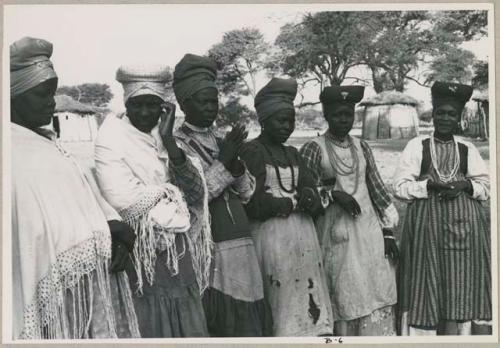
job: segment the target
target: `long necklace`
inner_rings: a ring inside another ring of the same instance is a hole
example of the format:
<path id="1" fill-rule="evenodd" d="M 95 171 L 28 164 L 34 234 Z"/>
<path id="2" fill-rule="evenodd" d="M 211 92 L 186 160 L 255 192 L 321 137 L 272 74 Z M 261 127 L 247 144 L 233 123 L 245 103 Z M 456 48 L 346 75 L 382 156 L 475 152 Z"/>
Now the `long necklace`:
<path id="1" fill-rule="evenodd" d="M 275 170 L 279 185 L 282 190 L 288 193 L 293 193 L 296 191 L 295 178 L 295 172 L 293 166 L 286 153 L 285 149 L 282 145 L 280 146 L 283 151 L 285 159 L 291 171 L 291 188 L 287 189 L 284 185 L 281 178 L 280 171 L 276 163 L 276 160 L 272 154 L 272 153 L 268 147 L 263 143 L 262 144 L 263 146 L 267 152 L 271 160 L 273 166 Z"/>
<path id="2" fill-rule="evenodd" d="M 337 145 L 332 137 L 328 136 L 329 141 L 325 141 L 327 147 L 327 151 L 330 164 L 333 171 L 335 175 L 346 176 L 353 174 L 355 174 L 355 181 L 353 191 L 349 195 L 354 195 L 357 191 L 359 184 L 359 158 L 356 150 L 350 136 L 347 137 L 348 142 L 348 146 L 340 146 L 343 148 L 349 148 L 352 160 L 352 164 L 350 165 L 344 161 L 342 159 L 337 153 L 333 144 Z M 338 181 L 338 185 L 343 191 L 347 193 L 347 192 Z"/>
<path id="3" fill-rule="evenodd" d="M 430 139 L 430 144 L 431 160 L 433 167 L 437 174 L 441 182 L 447 183 L 453 180 L 456 176 L 458 172 L 460 163 L 460 156 L 458 147 L 458 143 L 453 136 L 455 155 L 453 166 L 449 174 L 442 173 L 439 169 L 437 158 L 436 147 L 435 143 L 434 132 Z"/>

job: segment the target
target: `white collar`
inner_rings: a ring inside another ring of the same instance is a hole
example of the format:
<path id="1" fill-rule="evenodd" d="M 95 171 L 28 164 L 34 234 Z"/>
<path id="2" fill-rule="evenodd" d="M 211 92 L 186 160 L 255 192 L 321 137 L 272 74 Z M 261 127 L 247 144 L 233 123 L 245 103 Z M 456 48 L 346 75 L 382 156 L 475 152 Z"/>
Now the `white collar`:
<path id="1" fill-rule="evenodd" d="M 211 127 L 199 127 L 191 124 L 186 121 L 184 121 L 184 124 L 191 130 L 198 133 L 208 133 L 211 129 Z"/>

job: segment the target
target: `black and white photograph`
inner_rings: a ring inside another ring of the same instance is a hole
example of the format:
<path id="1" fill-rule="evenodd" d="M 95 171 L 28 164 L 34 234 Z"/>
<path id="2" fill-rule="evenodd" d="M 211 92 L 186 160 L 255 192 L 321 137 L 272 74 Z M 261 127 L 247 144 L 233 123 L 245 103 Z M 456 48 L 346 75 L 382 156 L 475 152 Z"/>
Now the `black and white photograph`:
<path id="1" fill-rule="evenodd" d="M 393 4 L 12 4 L 3 6 L 3 140 L 2 335 L 4 343 L 190 343 L 415 343 L 498 342 L 497 225 L 494 11 L 493 3 Z"/>

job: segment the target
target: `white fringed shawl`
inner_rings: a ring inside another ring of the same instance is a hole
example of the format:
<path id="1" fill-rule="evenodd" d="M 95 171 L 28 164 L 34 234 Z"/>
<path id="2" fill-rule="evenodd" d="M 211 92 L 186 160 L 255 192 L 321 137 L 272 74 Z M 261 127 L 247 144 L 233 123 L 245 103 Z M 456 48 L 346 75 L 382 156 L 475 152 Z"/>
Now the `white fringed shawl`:
<path id="1" fill-rule="evenodd" d="M 92 318 L 92 304 L 96 296 L 100 296 L 99 303 L 103 303 L 106 321 L 97 325 L 105 325 L 110 337 L 116 337 L 114 318 L 110 296 L 108 266 L 111 254 L 111 241 L 107 221 L 86 179 L 72 158 L 67 156 L 56 147 L 54 142 L 18 125 L 12 124 L 12 251 L 13 285 L 13 320 L 14 338 L 30 339 L 51 338 L 85 338 Z M 69 324 L 68 319 L 72 312 L 75 320 Z M 91 287 L 96 282 L 97 288 Z"/>
<path id="2" fill-rule="evenodd" d="M 125 222 L 134 228 L 137 238 L 134 248 L 135 270 L 138 277 L 137 292 L 142 293 L 142 279 L 143 271 L 149 284 L 154 283 L 154 268 L 158 251 L 166 251 L 168 256 L 167 266 L 173 275 L 178 274 L 178 260 L 184 256 L 185 249 L 177 250 L 175 242 L 176 233 L 185 233 L 200 291 L 204 290 L 208 285 L 212 243 L 211 237 L 206 184 L 204 184 L 204 199 L 199 204 L 187 206 L 184 198 L 179 188 L 171 184 L 168 167 L 168 156 L 159 139 L 157 127 L 151 134 L 142 133 L 132 125 L 126 116 L 122 118 L 109 116 L 100 128 L 96 143 L 95 155 L 97 179 L 103 195 L 106 199 L 120 214 Z M 198 171 L 203 179 L 202 167 L 197 159 L 189 158 Z"/>

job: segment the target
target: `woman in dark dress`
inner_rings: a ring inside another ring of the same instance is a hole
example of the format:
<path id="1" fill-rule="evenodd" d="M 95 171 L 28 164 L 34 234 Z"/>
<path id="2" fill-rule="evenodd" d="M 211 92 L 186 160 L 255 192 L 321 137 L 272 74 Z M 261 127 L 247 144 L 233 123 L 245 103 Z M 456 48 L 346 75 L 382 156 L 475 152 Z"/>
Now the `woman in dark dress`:
<path id="1" fill-rule="evenodd" d="M 241 156 L 250 172 L 256 179 L 256 190 L 246 207 L 251 223 L 252 235 L 259 259 L 263 276 L 265 295 L 271 306 L 274 321 L 273 336 L 315 336 L 333 333 L 333 325 L 331 307 L 322 264 L 321 253 L 313 221 L 311 215 L 316 214 L 321 208 L 319 196 L 313 188 L 313 181 L 306 169 L 297 150 L 290 146 L 283 146 L 295 128 L 295 112 L 293 103 L 297 90 L 297 81 L 274 78 L 259 91 L 255 99 L 255 105 L 262 131 L 258 138 L 245 144 Z"/>
<path id="2" fill-rule="evenodd" d="M 270 336 L 272 328 L 272 319 L 270 309 L 264 298 L 262 279 L 254 245 L 250 235 L 249 222 L 243 206 L 251 197 L 255 188 L 255 180 L 238 157 L 239 149 L 248 134 L 243 127 L 236 127 L 223 139 L 217 136 L 212 126 L 218 115 L 218 92 L 215 81 L 216 77 L 216 63 L 207 57 L 186 54 L 176 66 L 174 73 L 174 90 L 178 102 L 186 116 L 185 121 L 174 135 L 187 154 L 198 158 L 202 165 L 207 186 L 211 225 L 211 231 L 214 243 L 214 252 L 208 289 L 203 293 L 203 301 L 209 334 L 217 337 Z"/>

